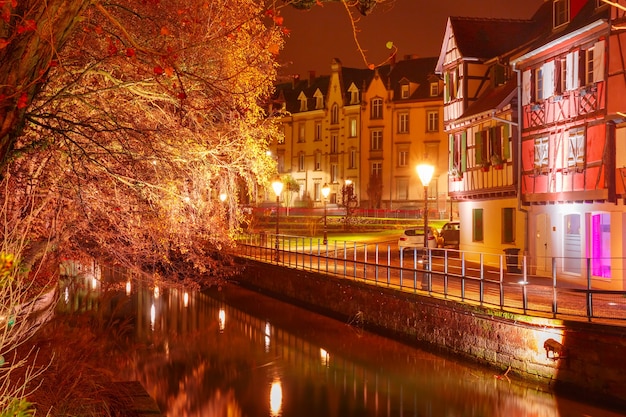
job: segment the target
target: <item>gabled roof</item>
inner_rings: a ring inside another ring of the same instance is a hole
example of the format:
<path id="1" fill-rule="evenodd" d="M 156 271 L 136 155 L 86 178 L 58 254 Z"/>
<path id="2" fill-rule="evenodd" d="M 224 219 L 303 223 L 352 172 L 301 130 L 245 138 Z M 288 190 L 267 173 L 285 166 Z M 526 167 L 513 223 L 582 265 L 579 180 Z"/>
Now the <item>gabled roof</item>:
<path id="1" fill-rule="evenodd" d="M 490 111 L 498 111 L 510 104 L 516 93 L 517 82 L 515 78 L 512 78 L 506 83 L 495 88 L 492 88 L 487 91 L 477 100 L 470 105 L 466 110 L 457 120 L 457 121 L 481 114 Z"/>
<path id="2" fill-rule="evenodd" d="M 425 57 L 423 58 L 415 58 L 405 59 L 392 64 L 382 66 L 377 69 L 380 76 L 384 84 L 387 88 L 391 87 L 394 91 L 394 99 L 400 98 L 400 82 L 405 79 L 411 83 L 419 84 L 417 88 L 408 99 L 433 99 L 430 95 L 430 84 L 431 78 L 434 74 L 435 68 L 437 61 L 437 57 Z"/>
<path id="3" fill-rule="evenodd" d="M 461 58 L 486 61 L 504 54 L 526 43 L 534 37 L 536 32 L 536 25 L 534 21 L 530 20 L 496 19 L 488 18 L 449 17 L 447 23 L 438 61 L 436 65 L 436 72 L 440 74 L 443 70 L 444 61 L 451 46 L 450 42 L 453 38 Z"/>
<path id="4" fill-rule="evenodd" d="M 590 0 L 581 5 L 577 3 L 578 9 L 572 10 L 572 14 L 569 23 L 555 29 L 552 28 L 552 10 L 544 5 L 538 9 L 533 18 L 537 22 L 537 26 L 541 29 L 538 33 L 534 40 L 527 45 L 527 51 L 537 50 L 546 45 L 552 42 L 575 32 L 595 22 L 606 21 L 610 18 L 610 7 L 606 5 L 602 7 L 596 8 L 595 1 Z"/>

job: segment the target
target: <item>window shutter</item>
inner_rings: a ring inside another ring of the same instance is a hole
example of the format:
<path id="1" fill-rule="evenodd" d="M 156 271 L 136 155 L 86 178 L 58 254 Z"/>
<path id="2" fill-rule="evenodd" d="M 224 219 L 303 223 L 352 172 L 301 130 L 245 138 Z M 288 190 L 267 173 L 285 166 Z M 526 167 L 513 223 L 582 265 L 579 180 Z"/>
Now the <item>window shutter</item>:
<path id="1" fill-rule="evenodd" d="M 531 70 L 527 70 L 523 72 L 522 77 L 522 105 L 526 105 L 530 104 L 531 100 Z"/>
<path id="2" fill-rule="evenodd" d="M 554 77 L 555 69 L 555 61 L 546 62 L 543 66 L 543 98 L 546 99 L 554 95 L 555 87 L 555 75 Z"/>
<path id="3" fill-rule="evenodd" d="M 461 135 L 461 172 L 466 172 L 467 168 L 466 154 L 467 152 L 467 132 L 463 131 Z"/>
<path id="4" fill-rule="evenodd" d="M 450 76 L 449 72 L 445 72 L 444 75 L 445 89 L 445 93 L 444 102 L 449 102 L 450 100 L 450 88 L 451 90 L 450 81 Z"/>
<path id="5" fill-rule="evenodd" d="M 502 145 L 503 149 L 502 150 L 503 154 L 502 155 L 504 159 L 508 159 L 511 157 L 510 146 L 509 132 L 510 128 L 509 124 L 504 124 L 503 127 L 503 138 Z"/>
<path id="6" fill-rule="evenodd" d="M 483 133 L 482 131 L 478 131 L 476 132 L 475 133 L 475 162 L 477 165 L 482 163 L 484 159 L 483 156 L 484 151 L 483 146 Z"/>
<path id="7" fill-rule="evenodd" d="M 568 53 L 566 58 L 567 66 L 566 83 L 566 87 L 568 91 L 572 90 L 577 89 L 579 85 L 578 82 L 578 51 L 573 51 L 575 52 Z"/>
<path id="8" fill-rule="evenodd" d="M 595 44 L 594 49 L 594 53 L 593 60 L 594 58 L 593 67 L 593 81 L 596 82 L 603 81 L 604 77 L 604 72 L 605 64 L 604 60 L 605 52 L 605 41 L 601 40 Z"/>
<path id="9" fill-rule="evenodd" d="M 454 155 L 455 145 L 454 136 L 453 134 L 449 134 L 449 171 L 453 171 L 451 170 L 455 167 L 454 160 Z"/>

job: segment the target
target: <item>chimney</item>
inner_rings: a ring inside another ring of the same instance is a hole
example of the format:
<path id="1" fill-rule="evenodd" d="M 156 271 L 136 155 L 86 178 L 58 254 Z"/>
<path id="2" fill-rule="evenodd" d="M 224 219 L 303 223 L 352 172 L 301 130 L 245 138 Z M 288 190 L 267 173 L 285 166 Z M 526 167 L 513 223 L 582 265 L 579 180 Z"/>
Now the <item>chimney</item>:
<path id="1" fill-rule="evenodd" d="M 315 81 L 316 74 L 315 70 L 310 70 L 309 73 L 309 86 L 313 85 L 314 81 Z"/>

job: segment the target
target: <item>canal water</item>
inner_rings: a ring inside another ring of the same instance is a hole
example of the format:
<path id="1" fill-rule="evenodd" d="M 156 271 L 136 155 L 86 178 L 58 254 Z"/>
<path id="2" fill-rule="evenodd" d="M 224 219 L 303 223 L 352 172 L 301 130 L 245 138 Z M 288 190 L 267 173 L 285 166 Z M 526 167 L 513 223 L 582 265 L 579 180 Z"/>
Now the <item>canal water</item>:
<path id="1" fill-rule="evenodd" d="M 230 284 L 201 293 L 177 288 L 165 288 L 150 282 L 123 281 L 113 295 L 103 296 L 101 281 L 93 279 L 81 286 L 71 281 L 62 283 L 58 319 L 63 320 L 63 315 L 98 310 L 98 315 L 113 316 L 130 324 L 133 329 L 116 343 L 123 348 L 112 354 L 111 361 L 121 365 L 115 379 L 122 381 L 139 381 L 167 417 L 244 417 L 284 416 L 289 417 L 413 416 L 428 417 L 515 417 L 530 416 L 541 417 L 576 416 L 613 417 L 626 415 L 555 394 L 537 386 L 510 378 L 504 374 L 440 356 L 372 334 L 360 328 L 360 317 L 356 316 L 345 322 L 335 320 Z"/>

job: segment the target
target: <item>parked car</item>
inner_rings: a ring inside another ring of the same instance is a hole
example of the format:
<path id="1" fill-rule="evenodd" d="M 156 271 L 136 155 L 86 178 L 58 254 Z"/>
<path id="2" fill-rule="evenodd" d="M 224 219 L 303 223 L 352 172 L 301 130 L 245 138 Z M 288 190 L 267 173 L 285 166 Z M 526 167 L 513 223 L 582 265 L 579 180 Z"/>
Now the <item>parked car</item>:
<path id="1" fill-rule="evenodd" d="M 398 241 L 398 248 L 401 253 L 407 249 L 420 249 L 424 247 L 424 227 L 417 227 L 404 230 Z M 437 247 L 437 239 L 438 233 L 436 229 L 430 226 L 429 231 L 428 242 L 428 246 L 431 250 Z"/>
<path id="2" fill-rule="evenodd" d="M 440 235 L 443 240 L 443 247 L 446 248 L 458 249 L 460 241 L 460 221 L 453 221 L 447 223 L 441 228 Z"/>

